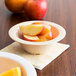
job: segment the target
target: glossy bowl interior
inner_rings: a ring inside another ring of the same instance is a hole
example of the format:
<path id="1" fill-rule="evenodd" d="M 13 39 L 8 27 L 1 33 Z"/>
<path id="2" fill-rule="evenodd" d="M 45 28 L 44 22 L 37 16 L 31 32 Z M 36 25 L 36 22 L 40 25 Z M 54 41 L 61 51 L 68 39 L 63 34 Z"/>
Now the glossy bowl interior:
<path id="1" fill-rule="evenodd" d="M 28 22 L 24 22 L 14 25 L 9 31 L 9 36 L 15 41 L 21 44 L 24 49 L 28 52 L 32 54 L 41 54 L 48 50 L 48 48 L 51 47 L 52 44 L 58 42 L 64 38 L 66 34 L 66 33 L 65 29 L 61 26 L 55 23 L 47 21 L 26 21 Z M 57 28 L 59 32 L 59 35 L 55 38 L 51 40 L 43 42 L 34 42 L 26 41 L 22 39 L 21 38 L 21 33 L 19 33 L 19 26 L 23 25 L 27 25 L 35 22 L 44 22 L 48 24 Z M 49 47 L 47 46 L 49 45 Z"/>
<path id="2" fill-rule="evenodd" d="M 27 76 L 37 76 L 36 71 L 30 62 L 29 62 L 25 59 L 17 55 L 5 52 L 0 52 L 0 57 L 2 57 L 6 58 L 11 59 L 17 62 L 23 66 L 27 73 Z"/>

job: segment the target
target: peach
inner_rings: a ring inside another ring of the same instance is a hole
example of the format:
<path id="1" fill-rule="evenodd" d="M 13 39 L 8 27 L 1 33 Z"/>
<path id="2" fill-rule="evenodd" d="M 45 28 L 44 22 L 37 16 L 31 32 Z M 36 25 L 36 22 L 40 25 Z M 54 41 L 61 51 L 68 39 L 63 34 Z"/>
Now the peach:
<path id="1" fill-rule="evenodd" d="M 37 24 L 33 25 L 32 24 L 30 25 L 25 25 L 27 26 L 24 25 L 20 26 L 20 29 L 23 34 L 35 36 L 39 34 L 43 31 L 44 27 L 43 25 L 35 25 Z"/>
<path id="2" fill-rule="evenodd" d="M 50 32 L 44 35 L 47 39 L 52 40 L 53 38 L 52 32 Z"/>
<path id="3" fill-rule="evenodd" d="M 35 36 L 23 35 L 23 39 L 29 41 L 35 42 L 39 42 L 41 40 L 37 37 L 39 36 Z"/>
<path id="4" fill-rule="evenodd" d="M 40 35 L 37 37 L 39 37 L 41 42 L 51 40 L 53 39 L 52 32 L 48 32 L 50 33 L 46 33 L 45 35 Z"/>
<path id="5" fill-rule="evenodd" d="M 24 7 L 26 0 L 5 0 L 5 4 L 8 9 L 13 12 L 18 13 L 23 12 L 24 8 Z"/>
<path id="6" fill-rule="evenodd" d="M 43 35 L 49 32 L 50 32 L 50 27 L 48 26 L 43 26 L 45 27 L 44 30 L 39 34 Z"/>
<path id="7" fill-rule="evenodd" d="M 45 36 L 39 35 L 41 36 L 38 36 L 40 40 L 40 42 L 48 41 L 48 40 Z"/>

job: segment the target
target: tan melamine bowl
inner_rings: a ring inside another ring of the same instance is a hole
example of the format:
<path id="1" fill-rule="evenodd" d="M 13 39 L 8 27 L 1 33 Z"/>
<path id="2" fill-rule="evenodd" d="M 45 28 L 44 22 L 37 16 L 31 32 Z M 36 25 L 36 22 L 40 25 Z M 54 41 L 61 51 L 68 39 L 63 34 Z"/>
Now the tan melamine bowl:
<path id="1" fill-rule="evenodd" d="M 64 38 L 66 34 L 66 33 L 65 29 L 61 26 L 55 23 L 47 21 L 26 21 L 28 22 L 24 22 L 14 25 L 9 31 L 9 36 L 15 41 L 21 44 L 22 46 L 25 50 L 26 51 L 32 54 L 42 54 L 49 50 L 50 50 L 51 45 L 53 45 L 53 44 L 58 42 Z M 59 30 L 59 35 L 55 38 L 51 40 L 43 42 L 34 42 L 26 41 L 20 38 L 21 37 L 21 33 L 19 33 L 19 26 L 22 25 L 27 25 L 33 23 L 34 22 L 44 22 L 55 27 Z"/>

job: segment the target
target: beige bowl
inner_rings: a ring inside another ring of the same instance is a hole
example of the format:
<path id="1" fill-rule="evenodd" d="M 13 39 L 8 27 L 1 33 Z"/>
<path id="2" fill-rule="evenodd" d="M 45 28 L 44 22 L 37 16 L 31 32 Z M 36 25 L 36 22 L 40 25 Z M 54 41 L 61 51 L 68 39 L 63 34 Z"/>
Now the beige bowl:
<path id="1" fill-rule="evenodd" d="M 21 44 L 22 46 L 25 50 L 26 51 L 32 54 L 41 54 L 45 53 L 49 50 L 50 50 L 51 45 L 53 45 L 53 44 L 58 42 L 64 38 L 66 34 L 66 33 L 65 29 L 61 26 L 55 23 L 47 21 L 26 21 L 28 22 L 24 22 L 14 25 L 9 31 L 9 36 L 15 41 Z M 34 42 L 26 41 L 22 39 L 21 40 L 21 35 L 23 34 L 19 33 L 19 26 L 23 25 L 27 25 L 33 23 L 34 22 L 44 22 L 55 27 L 59 30 L 59 35 L 55 38 L 51 40 L 43 42 Z"/>

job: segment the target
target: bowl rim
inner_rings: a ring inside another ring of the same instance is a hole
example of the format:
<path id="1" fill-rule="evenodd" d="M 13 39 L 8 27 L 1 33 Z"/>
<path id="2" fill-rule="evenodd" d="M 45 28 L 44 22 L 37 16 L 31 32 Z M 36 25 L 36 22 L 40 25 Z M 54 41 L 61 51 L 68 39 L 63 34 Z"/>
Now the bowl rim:
<path id="1" fill-rule="evenodd" d="M 36 70 L 35 69 L 31 63 L 22 57 L 15 54 L 10 53 L 6 52 L 0 52 L 0 57 L 2 57 L 14 60 L 15 61 L 22 65 L 25 70 L 26 70 L 27 74 L 27 76 L 37 76 Z"/>
<path id="2" fill-rule="evenodd" d="M 53 22 L 48 21 L 36 20 L 34 21 L 28 21 L 19 23 L 10 28 L 9 32 L 8 32 L 11 39 L 13 39 L 13 40 L 22 44 L 35 45 L 44 45 L 48 44 L 55 43 L 61 40 L 65 37 L 66 33 L 65 29 L 61 26 L 60 25 Z M 27 25 L 33 23 L 34 22 L 43 22 L 55 27 L 59 30 L 59 35 L 55 38 L 51 40 L 43 42 L 35 42 L 27 41 L 23 40 L 18 37 L 17 37 L 16 33 L 18 30 L 20 25 Z"/>

